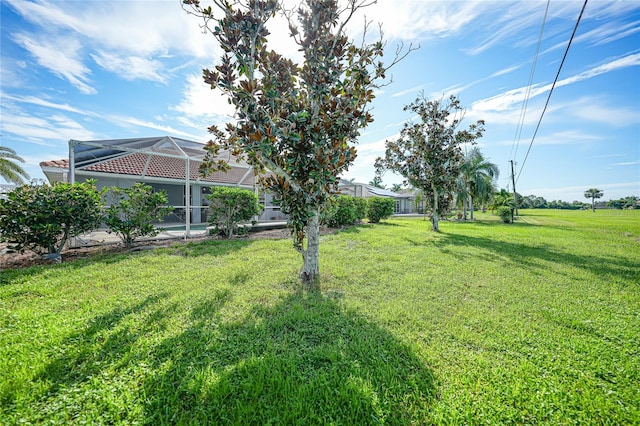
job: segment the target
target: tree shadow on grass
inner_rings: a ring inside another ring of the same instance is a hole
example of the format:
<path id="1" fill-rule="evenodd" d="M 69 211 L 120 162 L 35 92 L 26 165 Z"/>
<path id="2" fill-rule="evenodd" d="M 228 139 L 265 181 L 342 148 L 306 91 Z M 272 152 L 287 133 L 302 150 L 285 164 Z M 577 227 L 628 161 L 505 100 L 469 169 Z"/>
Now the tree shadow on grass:
<path id="1" fill-rule="evenodd" d="M 162 328 L 165 317 L 165 310 L 171 311 L 176 306 L 167 306 L 150 314 L 145 321 L 138 323 L 131 323 L 130 318 L 153 310 L 155 306 L 168 297 L 167 293 L 160 293 L 146 298 L 138 303 L 127 306 L 119 306 L 106 313 L 96 316 L 87 321 L 85 328 L 73 333 L 57 344 L 50 342 L 45 351 L 52 351 L 51 361 L 35 374 L 28 384 L 38 390 L 35 395 L 30 392 L 30 398 L 37 398 L 38 416 L 42 416 L 37 421 L 51 420 L 49 416 L 60 415 L 59 410 L 66 410 L 61 400 L 81 406 L 83 401 L 79 389 L 101 375 L 106 368 L 126 368 L 136 355 L 132 349 L 140 335 Z M 11 406 L 20 393 L 26 390 L 16 386 L 12 389 L 4 389 L 1 402 L 5 406 Z M 77 401 L 73 400 L 73 391 L 79 397 Z"/>
<path id="2" fill-rule="evenodd" d="M 123 251 L 108 253 L 99 252 L 90 254 L 85 257 L 58 264 L 32 266 L 24 269 L 12 269 L 4 271 L 0 274 L 0 287 L 27 281 L 32 277 L 42 274 L 59 273 L 65 275 L 71 275 L 77 270 L 90 265 L 103 265 L 110 268 L 114 265 L 135 256 L 152 256 L 158 253 L 165 253 L 172 255 L 186 257 L 209 256 L 222 256 L 249 246 L 255 240 L 243 239 L 234 239 L 230 240 L 207 240 L 194 242 L 176 243 L 166 247 L 158 246 L 151 250 L 133 251 Z"/>
<path id="3" fill-rule="evenodd" d="M 240 321 L 220 324 L 219 307 L 203 303 L 192 310 L 193 325 L 181 334 L 163 341 L 155 350 L 154 370 L 159 372 L 144 381 L 144 392 L 147 399 L 145 421 L 150 424 L 376 424 L 380 423 L 401 424 L 419 423 L 425 420 L 435 393 L 432 372 L 406 346 L 389 333 L 353 312 L 345 310 L 334 301 L 318 294 L 300 293 L 289 296 L 275 306 L 256 306 Z"/>
<path id="4" fill-rule="evenodd" d="M 596 251 L 591 255 L 580 255 L 557 250 L 546 245 L 533 246 L 528 244 L 513 243 L 486 238 L 448 233 L 443 233 L 440 238 L 425 243 L 425 244 L 438 246 L 442 251 L 448 251 L 448 246 L 459 247 L 471 247 L 483 249 L 475 254 L 469 255 L 480 257 L 486 260 L 496 260 L 487 254 L 492 253 L 534 270 L 544 268 L 538 261 L 544 261 L 562 264 L 579 269 L 583 269 L 606 280 L 613 276 L 638 285 L 637 278 L 640 274 L 640 265 L 628 259 L 604 255 L 598 255 Z M 456 251 L 451 253 L 462 258 L 462 253 Z M 411 241 L 414 245 L 418 243 Z"/>

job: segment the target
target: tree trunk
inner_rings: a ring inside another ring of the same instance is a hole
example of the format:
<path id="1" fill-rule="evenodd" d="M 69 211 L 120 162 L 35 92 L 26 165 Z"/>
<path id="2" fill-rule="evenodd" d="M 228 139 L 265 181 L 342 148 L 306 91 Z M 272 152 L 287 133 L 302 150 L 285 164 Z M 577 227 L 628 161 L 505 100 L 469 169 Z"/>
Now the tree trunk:
<path id="1" fill-rule="evenodd" d="M 467 203 L 466 199 L 463 198 L 463 218 L 466 222 L 467 218 Z"/>
<path id="2" fill-rule="evenodd" d="M 302 251 L 303 265 L 300 275 L 301 281 L 307 290 L 311 289 L 317 286 L 319 277 L 319 213 L 317 211 L 309 221 L 306 228 L 307 244 L 307 248 Z"/>
<path id="3" fill-rule="evenodd" d="M 473 220 L 474 220 L 474 208 L 473 197 L 471 196 L 469 196 L 470 215 L 470 219 Z"/>
<path id="4" fill-rule="evenodd" d="M 436 190 L 432 186 L 432 188 L 434 195 L 434 199 L 432 217 L 432 230 L 436 232 L 439 232 L 438 218 L 438 194 Z"/>

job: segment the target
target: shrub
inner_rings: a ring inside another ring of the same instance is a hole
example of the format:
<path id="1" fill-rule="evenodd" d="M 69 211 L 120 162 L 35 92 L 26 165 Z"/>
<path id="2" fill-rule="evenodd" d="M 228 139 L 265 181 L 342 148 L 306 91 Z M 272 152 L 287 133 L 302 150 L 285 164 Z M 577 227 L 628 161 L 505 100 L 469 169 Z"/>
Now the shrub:
<path id="1" fill-rule="evenodd" d="M 328 226 L 335 227 L 349 226 L 355 224 L 356 220 L 356 202 L 354 197 L 346 195 L 340 195 L 335 197 L 329 208 L 324 221 Z"/>
<path id="2" fill-rule="evenodd" d="M 137 183 L 130 188 L 110 187 L 107 193 L 109 205 L 105 212 L 104 222 L 110 230 L 118 235 L 126 247 L 131 247 L 138 238 L 146 236 L 155 236 L 163 229 L 154 227 L 152 222 L 161 221 L 164 216 L 173 210 L 173 206 L 164 206 L 167 202 L 167 196 L 165 191 L 154 192 L 151 186 L 141 183 Z"/>
<path id="3" fill-rule="evenodd" d="M 371 197 L 368 201 L 367 217 L 370 223 L 377 223 L 381 220 L 386 219 L 391 216 L 394 212 L 395 208 L 395 201 L 393 198 L 379 197 Z"/>
<path id="4" fill-rule="evenodd" d="M 512 219 L 512 211 L 513 209 L 507 206 L 499 206 L 496 211 L 504 223 L 511 223 Z"/>
<path id="5" fill-rule="evenodd" d="M 366 217 L 367 213 L 367 208 L 368 206 L 367 199 L 359 197 L 354 197 L 355 217 L 355 222 L 357 223 L 362 222 L 362 220 Z"/>
<path id="6" fill-rule="evenodd" d="M 30 250 L 38 254 L 49 254 L 51 258 L 60 260 L 60 253 L 69 239 L 99 227 L 102 218 L 100 193 L 95 186 L 95 181 L 91 180 L 82 183 L 57 183 L 52 185 L 32 183 L 19 187 L 8 193 L 6 200 L 0 200 L 0 241 L 9 242 L 10 249 L 22 252 Z"/>
<path id="7" fill-rule="evenodd" d="M 222 187 L 211 187 L 211 194 L 208 195 L 210 216 L 209 223 L 213 225 L 218 232 L 224 234 L 227 238 L 231 238 L 237 230 L 240 223 L 250 221 L 252 217 L 259 214 L 261 210 L 257 195 L 252 191 L 244 189 L 232 187 Z"/>

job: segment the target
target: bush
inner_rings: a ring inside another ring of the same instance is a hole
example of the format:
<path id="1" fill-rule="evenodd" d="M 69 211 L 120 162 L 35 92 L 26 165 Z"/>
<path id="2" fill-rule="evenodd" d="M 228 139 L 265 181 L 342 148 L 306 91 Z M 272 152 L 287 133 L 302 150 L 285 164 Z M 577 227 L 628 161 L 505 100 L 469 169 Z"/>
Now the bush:
<path id="1" fill-rule="evenodd" d="M 10 249 L 22 252 L 30 250 L 38 254 L 50 254 L 52 258 L 60 260 L 60 253 L 69 239 L 99 227 L 102 219 L 100 193 L 95 186 L 95 181 L 90 180 L 83 183 L 58 183 L 51 185 L 33 183 L 21 186 L 8 193 L 6 200 L 0 200 L 0 241 L 9 242 Z"/>
<path id="2" fill-rule="evenodd" d="M 137 183 L 130 188 L 110 187 L 107 194 L 109 205 L 105 212 L 104 222 L 110 230 L 118 235 L 126 247 L 131 247 L 138 238 L 146 236 L 155 236 L 163 229 L 154 227 L 152 222 L 161 221 L 163 217 L 173 210 L 173 206 L 164 206 L 167 202 L 167 196 L 165 191 L 154 192 L 151 186 L 141 183 Z"/>
<path id="3" fill-rule="evenodd" d="M 504 223 L 511 223 L 512 219 L 512 211 L 513 209 L 507 206 L 501 206 L 497 208 L 496 212 L 500 217 Z"/>
<path id="4" fill-rule="evenodd" d="M 345 195 L 339 195 L 333 199 L 333 201 L 329 207 L 324 220 L 325 224 L 332 227 L 339 227 L 353 225 L 356 221 L 356 202 L 354 197 Z"/>
<path id="5" fill-rule="evenodd" d="M 366 217 L 368 204 L 367 199 L 359 197 L 354 197 L 355 213 L 355 222 L 357 223 L 362 222 L 362 220 Z"/>
<path id="6" fill-rule="evenodd" d="M 257 195 L 252 191 L 244 189 L 232 187 L 222 187 L 212 187 L 210 196 L 208 194 L 210 216 L 209 220 L 210 224 L 214 226 L 217 232 L 221 233 L 230 239 L 237 230 L 240 223 L 250 221 L 252 217 L 259 214 L 261 210 Z"/>
<path id="7" fill-rule="evenodd" d="M 395 208 L 395 201 L 393 198 L 379 197 L 371 197 L 368 201 L 367 216 L 369 223 L 377 223 L 381 220 L 386 219 L 391 216 L 394 212 Z"/>

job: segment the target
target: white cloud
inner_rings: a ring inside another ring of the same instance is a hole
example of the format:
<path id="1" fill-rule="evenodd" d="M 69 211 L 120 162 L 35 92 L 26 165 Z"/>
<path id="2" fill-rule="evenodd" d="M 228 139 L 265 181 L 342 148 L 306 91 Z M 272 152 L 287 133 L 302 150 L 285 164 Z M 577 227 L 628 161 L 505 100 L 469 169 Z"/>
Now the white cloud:
<path id="1" fill-rule="evenodd" d="M 640 53 L 633 53 L 607 62 L 575 75 L 558 81 L 555 88 L 561 87 L 592 78 L 599 75 L 625 68 L 640 65 Z M 527 87 L 520 87 L 520 88 L 509 90 L 498 95 L 477 101 L 473 103 L 471 108 L 476 111 L 506 111 L 523 102 L 527 91 Z M 530 89 L 530 99 L 548 92 L 551 88 L 553 84 L 533 84 Z"/>
<path id="2" fill-rule="evenodd" d="M 571 115 L 592 122 L 600 123 L 616 127 L 637 126 L 640 122 L 640 113 L 635 108 L 628 108 L 617 106 L 610 106 L 605 100 L 600 97 L 582 97 L 567 105 L 566 111 Z"/>
<path id="3" fill-rule="evenodd" d="M 79 114 L 84 115 L 99 116 L 99 115 L 88 111 L 79 109 L 71 106 L 67 104 L 60 104 L 43 99 L 32 96 L 16 96 L 10 95 L 6 93 L 0 92 L 0 96 L 5 100 L 9 100 L 13 101 L 46 107 Z"/>
<path id="4" fill-rule="evenodd" d="M 402 40 L 409 41 L 437 37 L 445 37 L 456 33 L 464 28 L 478 16 L 482 7 L 482 2 L 478 1 L 452 2 L 435 2 L 420 0 L 380 0 L 374 5 L 362 10 L 362 14 L 366 15 L 366 18 L 374 23 L 382 23 L 382 27 L 386 40 Z M 362 20 L 355 19 L 351 27 L 358 31 L 361 31 Z"/>
<path id="5" fill-rule="evenodd" d="M 159 61 L 133 56 L 124 57 L 101 51 L 96 54 L 90 55 L 98 65 L 107 70 L 127 80 L 132 80 L 139 79 L 166 83 L 167 78 L 160 73 L 163 66 Z"/>
<path id="6" fill-rule="evenodd" d="M 129 1 L 109 2 L 105 1 L 63 2 L 42 0 L 37 2 L 14 0 L 8 0 L 10 5 L 26 19 L 40 26 L 45 30 L 53 33 L 73 31 L 112 51 L 144 57 L 155 54 L 164 54 L 173 51 L 201 58 L 211 58 L 215 54 L 211 35 L 204 35 L 198 26 L 198 20 L 181 9 L 179 1 Z"/>
<path id="7" fill-rule="evenodd" d="M 21 113 L 16 114 L 9 112 L 3 111 L 3 117 L 2 132 L 8 135 L 13 135 L 29 143 L 46 146 L 56 146 L 55 141 L 66 141 L 70 139 L 95 139 L 94 133 L 87 129 L 79 123 L 72 119 L 64 115 L 58 114 L 42 117 L 38 117 Z"/>
<path id="8" fill-rule="evenodd" d="M 640 163 L 640 161 L 634 161 L 632 162 L 628 162 L 614 163 L 610 165 L 612 166 L 622 166 L 639 165 Z"/>
<path id="9" fill-rule="evenodd" d="M 203 129 L 213 124 L 222 124 L 231 120 L 236 110 L 228 103 L 227 98 L 219 89 L 211 90 L 209 86 L 205 83 L 200 75 L 193 74 L 187 77 L 183 92 L 183 98 L 181 102 L 172 109 L 183 114 L 192 122 L 196 123 L 200 122 Z"/>
<path id="10" fill-rule="evenodd" d="M 77 39 L 70 37 L 41 37 L 37 39 L 23 33 L 14 35 L 14 41 L 30 52 L 37 60 L 39 64 L 48 69 L 54 74 L 61 78 L 65 79 L 77 88 L 82 94 L 93 94 L 97 93 L 95 89 L 89 85 L 89 77 L 91 70 L 82 63 L 80 52 L 81 46 Z"/>
<path id="11" fill-rule="evenodd" d="M 408 94 L 412 94 L 416 95 L 421 91 L 422 91 L 426 84 L 422 84 L 397 92 L 392 94 L 391 97 L 398 97 L 403 96 Z"/>
<path id="12" fill-rule="evenodd" d="M 534 142 L 537 145 L 557 145 L 582 144 L 601 140 L 602 138 L 596 135 L 578 130 L 568 130 L 564 131 L 556 132 L 541 137 L 537 136 Z"/>
<path id="13" fill-rule="evenodd" d="M 169 125 L 164 125 L 131 117 L 112 115 L 106 118 L 112 121 L 131 126 L 147 128 L 160 131 L 166 134 L 171 135 L 181 136 L 191 140 L 200 141 L 203 139 L 202 135 L 197 135 L 179 130 Z"/>

